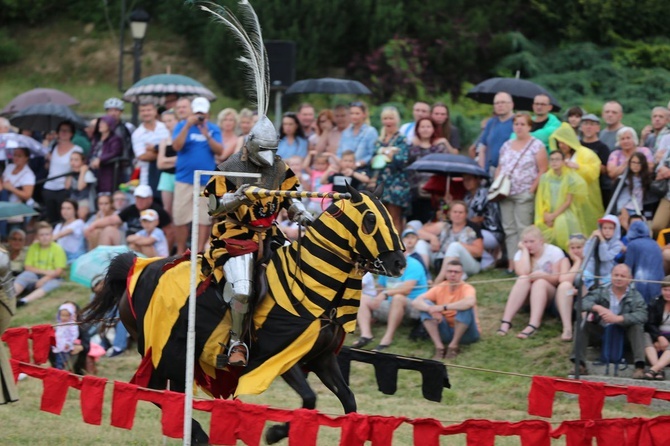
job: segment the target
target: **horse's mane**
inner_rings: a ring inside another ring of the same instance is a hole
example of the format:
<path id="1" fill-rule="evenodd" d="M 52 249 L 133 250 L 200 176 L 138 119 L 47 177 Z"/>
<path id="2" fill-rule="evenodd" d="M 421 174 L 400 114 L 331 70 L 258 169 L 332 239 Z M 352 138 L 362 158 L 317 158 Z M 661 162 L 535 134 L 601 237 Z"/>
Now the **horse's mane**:
<path id="1" fill-rule="evenodd" d="M 102 289 L 96 293 L 95 297 L 87 307 L 83 311 L 83 322 L 87 323 L 108 317 L 111 309 L 116 310 L 118 305 L 119 297 L 125 293 L 127 276 L 134 263 L 136 256 L 134 252 L 128 252 L 117 255 L 112 259 L 104 279 Z M 114 322 L 109 324 L 114 326 Z"/>

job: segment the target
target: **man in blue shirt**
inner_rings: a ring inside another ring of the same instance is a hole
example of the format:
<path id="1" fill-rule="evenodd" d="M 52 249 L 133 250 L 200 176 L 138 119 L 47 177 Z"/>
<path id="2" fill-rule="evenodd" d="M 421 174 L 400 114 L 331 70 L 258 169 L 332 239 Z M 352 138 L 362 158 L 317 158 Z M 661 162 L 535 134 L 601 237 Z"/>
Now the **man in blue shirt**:
<path id="1" fill-rule="evenodd" d="M 489 120 L 480 139 L 479 164 L 487 171 L 498 166 L 499 154 L 501 146 L 509 139 L 513 132 L 513 112 L 514 106 L 511 95 L 504 92 L 500 92 L 495 95 L 493 104 L 495 116 Z"/>
<path id="2" fill-rule="evenodd" d="M 373 298 L 362 296 L 357 318 L 361 336 L 352 346 L 357 348 L 361 348 L 371 342 L 373 338 L 371 326 L 372 312 L 377 311 L 376 315 L 382 320 L 387 314 L 387 328 L 379 344 L 374 350 L 381 351 L 389 347 L 392 342 L 395 331 L 401 324 L 406 312 L 410 314 L 412 310 L 411 303 L 416 297 L 427 291 L 427 281 L 425 269 L 421 262 L 410 256 L 406 255 L 407 266 L 401 277 L 396 279 L 380 276 L 377 283 L 382 290 Z M 420 314 L 415 310 L 414 318 L 418 319 Z"/>
<path id="3" fill-rule="evenodd" d="M 215 125 L 208 121 L 210 105 L 209 101 L 203 97 L 197 97 L 191 103 L 192 113 L 185 119 L 177 124 L 173 133 L 173 147 L 177 154 L 177 160 L 175 168 L 175 186 L 173 208 L 173 218 L 176 230 L 177 253 L 185 252 L 189 229 L 193 216 L 193 176 L 195 170 L 215 170 L 216 166 L 214 155 L 223 153 L 222 139 L 220 129 Z M 198 252 L 203 251 L 210 232 L 208 210 L 206 200 L 203 196 L 199 208 L 199 228 Z M 209 176 L 202 176 L 198 186 L 201 190 L 209 180 Z"/>

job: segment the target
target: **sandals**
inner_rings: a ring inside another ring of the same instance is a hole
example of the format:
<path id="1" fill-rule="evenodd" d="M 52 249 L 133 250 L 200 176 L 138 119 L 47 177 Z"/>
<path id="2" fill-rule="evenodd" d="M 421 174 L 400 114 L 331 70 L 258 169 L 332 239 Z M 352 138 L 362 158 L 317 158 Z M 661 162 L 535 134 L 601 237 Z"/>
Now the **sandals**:
<path id="1" fill-rule="evenodd" d="M 532 331 L 523 331 L 517 334 L 517 338 L 522 339 L 527 339 L 530 337 L 537 331 L 538 327 L 535 326 L 531 324 L 528 324 L 526 328 L 530 327 Z"/>
<path id="2" fill-rule="evenodd" d="M 435 349 L 435 353 L 433 357 L 431 359 L 435 361 L 441 361 L 445 358 L 446 350 L 445 348 L 441 348 L 439 349 Z"/>
<path id="3" fill-rule="evenodd" d="M 390 346 L 390 344 L 379 344 L 371 351 L 380 352 L 389 348 Z"/>
<path id="4" fill-rule="evenodd" d="M 665 371 L 663 370 L 659 371 L 655 371 L 651 369 L 650 369 L 644 373 L 644 379 L 649 380 L 658 380 L 660 381 L 665 380 Z"/>
<path id="5" fill-rule="evenodd" d="M 448 347 L 447 350 L 446 355 L 443 357 L 446 359 L 454 359 L 459 355 L 460 351 L 460 350 L 458 347 L 454 348 Z"/>
<path id="6" fill-rule="evenodd" d="M 496 332 L 497 335 L 500 336 L 505 336 L 512 327 L 513 326 L 511 322 L 503 320 L 501 320 L 501 326 Z M 502 328 L 503 324 L 507 324 L 508 325 L 508 329 L 507 330 L 503 330 Z"/>
<path id="7" fill-rule="evenodd" d="M 369 337 L 364 337 L 360 336 L 351 346 L 351 347 L 360 349 L 364 347 L 370 343 L 373 339 L 372 337 L 368 338 Z"/>

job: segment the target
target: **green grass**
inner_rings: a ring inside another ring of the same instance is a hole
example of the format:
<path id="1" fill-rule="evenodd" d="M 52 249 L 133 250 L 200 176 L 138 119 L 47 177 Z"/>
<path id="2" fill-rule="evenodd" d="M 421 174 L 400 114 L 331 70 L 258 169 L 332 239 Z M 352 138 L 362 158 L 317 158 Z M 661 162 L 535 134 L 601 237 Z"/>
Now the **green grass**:
<path id="1" fill-rule="evenodd" d="M 479 315 L 482 327 L 482 341 L 463 349 L 463 353 L 448 368 L 452 389 L 444 389 L 442 403 L 428 402 L 421 397 L 421 377 L 418 372 L 400 371 L 397 392 L 392 397 L 378 392 L 372 365 L 353 362 L 351 372 L 351 388 L 356 394 L 359 413 L 417 418 L 424 417 L 435 418 L 449 424 L 473 418 L 516 421 L 533 418 L 525 413 L 530 380 L 522 377 L 457 368 L 457 365 L 527 374 L 565 376 L 571 368 L 567 360 L 570 345 L 559 341 L 560 321 L 547 319 L 537 334 L 524 342 L 513 335 L 525 326 L 528 314 L 520 314 L 513 320 L 515 327 L 508 337 L 495 336 L 511 281 L 504 281 L 503 273 L 492 271 L 475 276 L 470 280 L 497 280 L 486 284 L 477 285 Z M 111 386 L 107 389 L 102 426 L 90 426 L 82 423 L 78 403 L 78 391 L 71 391 L 61 417 L 39 411 L 42 384 L 37 380 L 30 378 L 19 383 L 20 403 L 1 407 L 3 444 L 60 445 L 110 445 L 125 444 L 148 445 L 161 443 L 160 411 L 148 403 L 140 402 L 133 431 L 127 431 L 110 427 Z M 12 322 L 12 326 L 27 326 L 53 321 L 58 305 L 69 299 L 85 305 L 89 295 L 88 290 L 76 284 L 66 284 L 51 295 L 19 310 Z M 243 401 L 291 409 L 301 406 L 299 398 L 283 381 L 277 380 L 266 393 L 256 396 L 244 396 Z M 132 351 L 113 359 L 103 358 L 99 364 L 99 375 L 113 380 L 128 381 L 139 363 L 139 356 Z M 408 339 L 409 327 L 404 325 L 397 334 L 389 352 L 424 358 L 432 357 L 433 349 L 429 341 L 414 342 Z M 651 417 L 661 415 L 659 409 L 625 403 L 620 400 L 606 400 L 603 417 Z M 577 398 L 559 393 L 555 401 L 553 423 L 578 418 Z M 310 380 L 318 395 L 318 410 L 337 416 L 343 412 L 339 401 L 312 376 Z M 321 428 L 318 444 L 336 444 L 339 438 L 338 429 Z M 403 426 L 395 434 L 394 445 L 412 444 L 411 426 Z M 443 437 L 443 444 L 466 444 L 463 436 Z M 518 438 L 499 438 L 496 445 L 518 445 Z M 196 413 L 207 430 L 209 426 L 209 414 Z M 381 337 L 385 326 L 378 324 L 373 328 L 376 339 Z M 349 344 L 357 337 L 351 334 L 345 344 Z M 167 444 L 181 444 L 176 440 L 169 440 Z M 564 444 L 561 440 L 553 444 Z"/>

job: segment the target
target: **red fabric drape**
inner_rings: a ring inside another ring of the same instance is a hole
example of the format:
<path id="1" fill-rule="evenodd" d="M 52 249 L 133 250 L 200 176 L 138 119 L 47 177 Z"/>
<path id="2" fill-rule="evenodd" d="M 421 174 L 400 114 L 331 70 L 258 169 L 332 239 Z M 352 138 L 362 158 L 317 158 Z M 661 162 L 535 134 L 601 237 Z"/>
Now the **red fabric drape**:
<path id="1" fill-rule="evenodd" d="M 102 412 L 104 397 L 104 393 L 107 380 L 106 379 L 92 376 L 83 376 L 81 383 L 80 400 L 82 415 L 84 422 L 95 425 L 100 425 L 102 420 Z"/>
<path id="2" fill-rule="evenodd" d="M 22 328 L 11 328 L 6 330 L 2 335 L 1 340 L 7 344 L 10 351 L 11 358 L 17 361 L 29 363 L 30 361 L 29 346 L 28 342 L 30 335 L 29 329 L 21 327 Z"/>
<path id="3" fill-rule="evenodd" d="M 47 362 L 49 357 L 49 353 L 52 345 L 55 345 L 55 333 L 54 329 L 51 325 L 45 324 L 31 327 L 31 338 L 33 342 L 33 362 L 36 364 L 43 364 Z"/>

